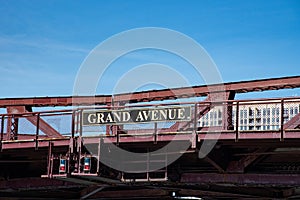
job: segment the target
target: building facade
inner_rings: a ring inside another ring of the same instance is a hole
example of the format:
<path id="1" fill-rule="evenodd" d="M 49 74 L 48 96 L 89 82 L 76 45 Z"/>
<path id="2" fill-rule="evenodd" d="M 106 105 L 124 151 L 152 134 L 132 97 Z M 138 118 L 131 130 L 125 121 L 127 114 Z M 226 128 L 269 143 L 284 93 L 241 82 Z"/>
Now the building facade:
<path id="1" fill-rule="evenodd" d="M 281 123 L 281 110 L 283 110 L 283 123 L 288 121 L 294 117 L 295 115 L 299 114 L 300 106 L 299 102 L 293 102 L 285 103 L 283 109 L 281 107 L 281 103 L 272 103 L 268 102 L 268 103 L 247 104 L 247 103 L 239 105 L 238 117 L 236 112 L 237 108 L 236 104 L 233 104 L 232 109 L 232 122 L 235 129 L 237 116 L 239 121 L 238 124 L 238 129 L 242 131 L 253 130 L 279 130 Z M 206 114 L 199 120 L 199 124 L 201 127 L 205 127 L 222 126 L 224 107 L 222 106 L 215 106 Z"/>

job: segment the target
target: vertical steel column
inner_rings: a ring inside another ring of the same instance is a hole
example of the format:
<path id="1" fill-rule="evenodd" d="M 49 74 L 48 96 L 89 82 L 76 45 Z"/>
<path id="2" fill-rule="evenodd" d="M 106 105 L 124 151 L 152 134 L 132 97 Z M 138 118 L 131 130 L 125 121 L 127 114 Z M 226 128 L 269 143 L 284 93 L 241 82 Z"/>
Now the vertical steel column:
<path id="1" fill-rule="evenodd" d="M 112 127 L 113 135 L 117 137 L 117 147 L 119 145 L 120 141 L 120 131 L 118 129 L 117 125 L 112 125 Z"/>
<path id="2" fill-rule="evenodd" d="M 198 107 L 197 104 L 198 103 L 195 103 L 194 108 L 194 122 L 193 126 L 192 141 L 192 148 L 196 148 L 197 140 L 198 140 L 197 135 L 197 120 L 198 122 L 197 115 L 198 110 L 197 107 Z"/>
<path id="3" fill-rule="evenodd" d="M 0 141 L 1 139 L 0 144 L 0 151 L 2 151 L 2 143 L 4 135 L 4 118 L 5 120 L 4 115 L 2 115 L 1 122 L 1 132 Z"/>
<path id="4" fill-rule="evenodd" d="M 50 168 L 50 178 L 53 178 L 53 169 L 54 161 L 53 163 L 54 159 L 54 157 L 55 156 L 51 155 L 51 159 Z M 53 145 L 53 144 L 52 143 L 52 145 Z"/>
<path id="5" fill-rule="evenodd" d="M 100 156 L 101 152 L 101 148 L 102 144 L 101 146 L 102 139 L 100 138 L 99 137 L 98 151 L 97 167 L 97 174 L 100 175 L 100 157 L 101 155 Z"/>
<path id="6" fill-rule="evenodd" d="M 74 138 L 76 134 L 79 133 L 79 122 L 80 124 L 79 115 L 80 113 L 78 111 L 77 109 L 75 112 L 75 120 L 76 118 L 75 123 Z"/>
<path id="7" fill-rule="evenodd" d="M 228 91 L 230 92 L 225 92 L 225 96 L 227 101 L 225 101 L 223 107 L 224 105 L 223 114 L 223 130 L 233 130 L 232 116 L 232 106 L 233 102 L 229 100 L 234 100 L 235 95 L 235 91 Z M 221 93 L 220 95 L 222 95 Z M 222 97 L 221 99 L 223 99 Z"/>
<path id="8" fill-rule="evenodd" d="M 79 141 L 77 141 L 78 151 L 78 159 L 77 163 L 78 169 L 78 173 L 81 173 L 80 168 L 81 170 L 81 160 L 82 144 L 82 135 L 83 131 L 82 122 L 83 118 L 82 117 L 83 111 L 81 108 L 80 113 L 80 120 L 79 127 L 80 125 L 79 132 Z"/>
<path id="9" fill-rule="evenodd" d="M 19 122 L 18 124 L 19 120 L 20 119 L 15 116 L 14 117 L 13 126 L 12 125 L 13 131 L 12 129 L 13 136 L 13 140 L 17 140 L 18 138 L 18 129 L 19 127 L 18 126 Z"/>
<path id="10" fill-rule="evenodd" d="M 83 118 L 82 119 L 83 111 L 81 108 L 80 112 L 79 121 L 80 121 L 79 126 L 79 130 L 80 138 L 82 136 L 83 130 L 82 122 Z"/>
<path id="11" fill-rule="evenodd" d="M 10 114 L 8 118 L 7 127 L 7 140 L 14 140 L 18 139 L 18 118 L 14 115 L 16 114 Z"/>
<path id="12" fill-rule="evenodd" d="M 165 157 L 165 180 L 167 180 L 168 174 L 168 155 L 166 152 Z"/>
<path id="13" fill-rule="evenodd" d="M 74 168 L 74 161 L 73 163 L 74 158 L 73 155 L 74 157 L 75 141 L 74 139 L 75 135 L 75 125 L 76 127 L 75 123 L 76 111 L 74 111 L 76 110 L 72 111 L 71 118 L 71 136 L 69 146 L 69 150 L 67 159 L 68 163 L 67 168 L 67 176 L 70 177 L 72 172 Z"/>
<path id="14" fill-rule="evenodd" d="M 75 132 L 75 111 L 73 111 L 72 113 L 72 117 L 71 121 L 72 119 L 71 124 L 72 122 L 71 127 L 71 137 L 74 138 Z"/>
<path id="15" fill-rule="evenodd" d="M 284 99 L 281 99 L 281 121 L 280 136 L 280 141 L 284 141 L 284 129 L 283 131 L 284 125 Z"/>
<path id="16" fill-rule="evenodd" d="M 155 121 L 154 126 L 154 144 L 157 144 L 157 124 Z"/>
<path id="17" fill-rule="evenodd" d="M 48 159 L 47 174 L 48 178 L 52 178 L 53 162 L 52 150 L 53 144 L 52 142 L 49 142 L 48 151 Z"/>
<path id="18" fill-rule="evenodd" d="M 236 135 L 235 140 L 237 142 L 239 138 L 239 101 L 237 101 L 236 104 L 236 118 L 235 131 Z"/>
<path id="19" fill-rule="evenodd" d="M 158 132 L 157 128 L 158 130 L 158 126 L 157 122 L 154 122 L 154 144 L 157 144 L 157 140 L 158 138 L 157 137 Z M 157 108 L 157 106 L 154 107 Z"/>
<path id="20" fill-rule="evenodd" d="M 40 113 L 39 113 L 35 116 L 37 117 L 36 130 L 35 146 L 35 150 L 39 149 L 38 148 L 38 144 L 39 132 L 40 116 Z"/>
<path id="21" fill-rule="evenodd" d="M 226 129 L 224 130 L 232 130 L 234 129 L 232 117 L 233 116 L 232 114 L 233 108 L 233 104 L 234 103 L 230 102 L 225 103 L 227 104 L 227 110 L 226 108 L 227 112 L 227 117 L 226 115 L 227 119 L 227 127 L 225 127 Z"/>
<path id="22" fill-rule="evenodd" d="M 8 114 L 7 118 L 7 122 L 6 127 L 7 125 L 6 130 L 7 130 L 6 133 L 7 131 L 6 136 L 6 140 L 11 140 L 11 133 L 12 119 L 12 115 L 10 114 Z"/>
<path id="23" fill-rule="evenodd" d="M 150 173 L 149 175 L 150 169 L 150 165 L 149 167 L 150 161 L 150 155 L 149 148 L 147 148 L 147 156 L 146 167 L 147 165 L 146 174 L 146 178 L 148 182 L 150 179 Z"/>
<path id="24" fill-rule="evenodd" d="M 75 140 L 74 142 L 75 132 L 75 120 L 76 114 L 75 112 L 77 111 L 73 111 L 72 113 L 72 117 L 71 122 L 72 123 L 71 126 L 71 144 L 69 148 L 70 148 L 70 153 L 72 154 L 74 153 L 75 143 L 74 144 Z"/>

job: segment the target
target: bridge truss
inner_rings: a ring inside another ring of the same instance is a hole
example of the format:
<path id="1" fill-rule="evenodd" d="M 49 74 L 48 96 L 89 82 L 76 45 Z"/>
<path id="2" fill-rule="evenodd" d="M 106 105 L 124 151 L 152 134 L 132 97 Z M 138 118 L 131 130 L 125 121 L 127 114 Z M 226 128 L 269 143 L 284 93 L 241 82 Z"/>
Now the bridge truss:
<path id="1" fill-rule="evenodd" d="M 0 107 L 6 108 L 7 113 L 1 115 L 0 176 L 7 180 L 0 181 L 0 196 L 13 197 L 61 198 L 104 199 L 160 198 L 169 199 L 191 196 L 206 199 L 222 198 L 226 199 L 265 198 L 299 198 L 300 172 L 300 106 L 300 97 L 264 99 L 234 100 L 236 93 L 296 88 L 300 88 L 300 76 L 279 78 L 227 83 L 220 85 L 200 86 L 120 94 L 112 96 L 108 95 L 89 97 L 48 97 L 0 99 Z M 154 109 L 164 107 L 184 107 L 191 107 L 191 118 L 186 121 L 158 121 L 139 124 L 107 124 L 95 126 L 82 126 L 82 113 L 91 109 L 99 111 L 110 110 Z M 118 147 L 131 152 L 148 153 L 146 158 L 138 160 L 133 158 L 129 160 L 116 156 Z M 124 168 L 138 165 L 146 171 L 129 172 L 113 169 L 106 165 L 107 162 L 116 162 Z M 188 142 L 188 147 L 184 149 L 170 149 L 161 155 L 154 152 L 172 142 L 179 146 Z M 78 106 L 71 109 L 34 112 L 34 107 L 51 107 L 53 106 Z M 200 149 L 210 141 L 216 143 L 208 154 L 202 157 Z M 175 101 L 175 99 L 185 99 L 206 96 L 204 101 Z M 153 171 L 148 171 L 158 163 L 165 164 L 163 168 Z M 166 165 L 174 156 L 181 156 L 176 161 Z"/>

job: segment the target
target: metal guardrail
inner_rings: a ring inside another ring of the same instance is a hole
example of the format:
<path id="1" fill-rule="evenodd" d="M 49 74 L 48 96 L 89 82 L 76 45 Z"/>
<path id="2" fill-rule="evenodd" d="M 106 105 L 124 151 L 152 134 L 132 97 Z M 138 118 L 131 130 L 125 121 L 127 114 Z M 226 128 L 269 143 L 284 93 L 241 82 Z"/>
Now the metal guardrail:
<path id="1" fill-rule="evenodd" d="M 188 131 L 195 134 L 215 131 L 224 132 L 229 131 L 236 134 L 236 140 L 239 140 L 239 132 L 262 132 L 275 131 L 280 133 L 280 139 L 283 140 L 285 131 L 291 130 L 299 128 L 300 120 L 300 97 L 294 98 L 266 99 L 238 100 L 219 102 L 191 102 L 160 104 L 140 104 L 125 106 L 116 106 L 82 107 L 71 110 L 62 110 L 38 112 L 32 112 L 12 114 L 0 114 L 0 120 L 1 142 L 12 140 L 18 141 L 19 140 L 34 139 L 38 148 L 38 140 L 42 139 L 51 138 L 47 132 L 50 126 L 53 133 L 59 133 L 62 138 L 67 137 L 112 136 L 116 136 L 118 144 L 120 137 L 125 134 L 137 136 L 140 134 L 153 134 L 156 143 L 159 134 L 176 133 L 184 133 Z M 82 126 L 82 112 L 90 109 L 101 110 L 109 110 L 149 108 L 165 107 L 163 106 L 190 106 L 192 113 L 191 120 L 183 122 L 173 121 L 138 123 L 119 125 L 114 125 Z M 17 130 L 12 130 L 13 125 Z"/>

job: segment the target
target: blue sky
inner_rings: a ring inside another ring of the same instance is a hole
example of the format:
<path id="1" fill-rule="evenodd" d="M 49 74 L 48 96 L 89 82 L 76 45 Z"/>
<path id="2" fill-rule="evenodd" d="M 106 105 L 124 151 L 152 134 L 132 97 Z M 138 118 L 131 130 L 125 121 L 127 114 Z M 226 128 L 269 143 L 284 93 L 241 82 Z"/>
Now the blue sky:
<path id="1" fill-rule="evenodd" d="M 295 0 L 239 1 L 181 1 L 167 0 L 137 1 L 131 0 L 91 1 L 26 0 L 0 0 L 0 98 L 12 97 L 45 96 L 63 96 L 72 94 L 74 80 L 81 64 L 90 51 L 101 42 L 113 35 L 126 30 L 141 27 L 162 27 L 172 29 L 183 33 L 191 37 L 204 47 L 218 67 L 224 82 L 276 77 L 300 75 L 300 1 Z M 146 51 L 119 62 L 120 66 L 125 65 L 129 68 L 140 64 L 167 59 L 167 63 L 180 70 L 184 69 L 184 63 L 165 53 Z M 190 85 L 204 84 L 202 80 L 195 79 L 190 72 Z M 300 95 L 294 91 L 287 91 L 284 95 Z M 101 94 L 109 92 L 109 88 L 97 92 Z M 124 71 L 115 70 L 110 76 Z M 108 78 L 106 82 L 107 86 L 111 85 Z"/>

